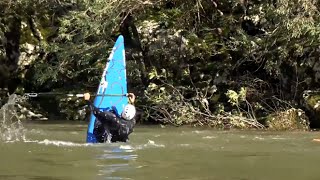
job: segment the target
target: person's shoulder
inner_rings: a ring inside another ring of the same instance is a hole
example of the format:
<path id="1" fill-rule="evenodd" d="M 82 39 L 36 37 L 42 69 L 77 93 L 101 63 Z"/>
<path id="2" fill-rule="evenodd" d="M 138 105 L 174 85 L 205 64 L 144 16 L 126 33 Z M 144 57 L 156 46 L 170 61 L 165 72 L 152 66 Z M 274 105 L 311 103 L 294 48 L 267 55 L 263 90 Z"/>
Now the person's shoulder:
<path id="1" fill-rule="evenodd" d="M 134 119 L 130 120 L 126 120 L 121 117 L 119 117 L 119 122 L 122 124 L 128 125 L 135 124 L 135 120 Z"/>

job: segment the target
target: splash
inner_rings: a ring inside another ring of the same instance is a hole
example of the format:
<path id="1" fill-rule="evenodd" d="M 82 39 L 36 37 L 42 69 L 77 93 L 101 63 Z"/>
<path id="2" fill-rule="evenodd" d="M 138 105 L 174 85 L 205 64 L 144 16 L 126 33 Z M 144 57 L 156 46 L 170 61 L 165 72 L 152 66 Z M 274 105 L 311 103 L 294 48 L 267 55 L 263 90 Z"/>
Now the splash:
<path id="1" fill-rule="evenodd" d="M 65 141 L 51 140 L 46 139 L 42 141 L 31 141 L 29 142 L 34 142 L 39 144 L 50 145 L 57 146 L 72 147 L 77 147 L 88 146 L 92 146 L 92 144 L 84 143 L 77 143 Z"/>
<path id="2" fill-rule="evenodd" d="M 136 148 L 139 149 L 143 149 L 147 148 L 156 147 L 164 148 L 166 146 L 162 144 L 158 144 L 156 143 L 152 140 L 148 140 L 148 142 L 146 144 L 140 145 Z"/>
<path id="3" fill-rule="evenodd" d="M 23 126 L 21 120 L 20 122 L 21 116 L 20 118 L 17 111 L 16 104 L 17 102 L 21 101 L 21 98 L 14 94 L 13 94 L 9 96 L 8 101 L 6 104 L 1 107 L 0 112 L 0 141 L 10 142 L 19 141 L 25 141 L 25 130 Z"/>
<path id="4" fill-rule="evenodd" d="M 213 139 L 218 137 L 215 136 L 206 136 L 202 137 L 202 139 Z"/>

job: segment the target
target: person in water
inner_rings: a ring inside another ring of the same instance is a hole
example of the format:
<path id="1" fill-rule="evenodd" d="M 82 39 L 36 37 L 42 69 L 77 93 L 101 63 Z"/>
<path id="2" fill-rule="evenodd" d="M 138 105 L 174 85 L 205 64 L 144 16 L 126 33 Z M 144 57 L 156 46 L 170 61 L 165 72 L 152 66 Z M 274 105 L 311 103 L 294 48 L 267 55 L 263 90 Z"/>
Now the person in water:
<path id="1" fill-rule="evenodd" d="M 94 130 L 93 132 L 98 142 L 102 143 L 107 142 L 126 142 L 129 140 L 129 136 L 133 131 L 135 124 L 135 120 L 134 118 L 136 113 L 136 109 L 134 105 L 135 97 L 134 93 L 128 93 L 127 96 L 129 100 L 129 104 L 125 106 L 121 115 L 118 115 L 114 107 L 110 110 L 101 111 L 96 107 L 93 104 L 90 100 L 90 94 L 85 92 L 84 98 L 88 103 L 91 111 L 96 118 L 94 126 Z"/>

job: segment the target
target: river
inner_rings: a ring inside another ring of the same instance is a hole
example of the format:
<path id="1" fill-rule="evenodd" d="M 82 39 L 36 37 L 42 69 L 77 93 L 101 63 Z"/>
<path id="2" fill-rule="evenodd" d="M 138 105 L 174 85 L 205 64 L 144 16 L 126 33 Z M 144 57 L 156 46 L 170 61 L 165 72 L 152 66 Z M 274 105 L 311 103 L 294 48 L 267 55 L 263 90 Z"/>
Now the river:
<path id="1" fill-rule="evenodd" d="M 163 179 L 179 179 L 200 180 L 204 179 L 221 180 L 281 180 L 285 179 L 296 180 L 320 180 L 319 166 L 320 160 L 320 143 L 311 140 L 320 137 L 320 132 L 279 132 L 257 131 L 219 131 L 206 128 L 143 126 L 137 126 L 128 143 L 100 144 L 85 144 L 87 125 L 79 123 L 43 122 L 41 123 L 24 123 L 21 138 L 8 140 L 4 138 L 0 141 L 0 179 L 9 180 L 78 180 L 129 179 L 140 180 Z"/>

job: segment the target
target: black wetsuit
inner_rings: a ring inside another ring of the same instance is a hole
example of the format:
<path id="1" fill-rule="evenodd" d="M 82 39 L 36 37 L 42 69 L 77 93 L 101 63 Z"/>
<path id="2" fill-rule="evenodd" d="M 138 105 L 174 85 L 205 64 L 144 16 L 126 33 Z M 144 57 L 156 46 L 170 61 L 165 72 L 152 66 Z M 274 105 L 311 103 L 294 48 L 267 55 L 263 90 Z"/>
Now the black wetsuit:
<path id="1" fill-rule="evenodd" d="M 127 142 L 129 138 L 127 137 L 133 132 L 134 124 L 135 126 L 135 121 L 134 119 L 130 120 L 126 120 L 117 116 L 114 112 L 106 111 L 102 112 L 91 103 L 93 102 L 88 101 L 91 110 L 95 116 L 96 118 L 94 128 L 94 132 L 93 132 L 98 142 L 102 143 L 107 142 Z"/>

